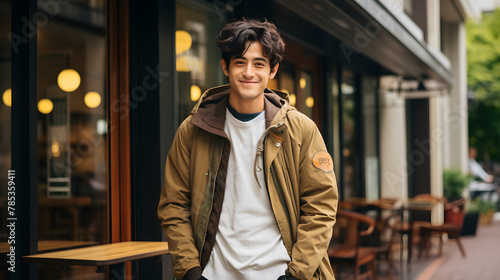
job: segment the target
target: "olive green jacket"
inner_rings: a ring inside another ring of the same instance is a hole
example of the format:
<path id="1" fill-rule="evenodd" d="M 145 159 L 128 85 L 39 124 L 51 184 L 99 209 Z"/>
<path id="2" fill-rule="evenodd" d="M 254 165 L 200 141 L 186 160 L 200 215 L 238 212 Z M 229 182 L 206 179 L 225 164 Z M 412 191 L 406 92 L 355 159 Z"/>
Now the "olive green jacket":
<path id="1" fill-rule="evenodd" d="M 322 137 L 314 122 L 290 105 L 287 94 L 266 89 L 265 98 L 266 131 L 259 146 L 256 157 L 264 156 L 264 166 L 255 168 L 264 168 L 270 201 L 278 227 L 291 260 L 288 265 L 289 273 L 300 279 L 335 279 L 326 253 L 332 234 L 332 228 L 336 220 L 338 195 L 332 160 L 328 154 Z M 174 265 L 174 272 L 177 279 L 182 279 L 190 269 L 200 267 L 200 257 L 207 230 L 208 219 L 212 210 L 215 180 L 221 159 L 222 144 L 228 138 L 224 131 L 224 123 L 229 93 L 228 85 L 211 89 L 204 93 L 188 118 L 180 125 L 173 142 L 166 161 L 164 184 L 158 207 L 158 216 L 167 238 Z"/>

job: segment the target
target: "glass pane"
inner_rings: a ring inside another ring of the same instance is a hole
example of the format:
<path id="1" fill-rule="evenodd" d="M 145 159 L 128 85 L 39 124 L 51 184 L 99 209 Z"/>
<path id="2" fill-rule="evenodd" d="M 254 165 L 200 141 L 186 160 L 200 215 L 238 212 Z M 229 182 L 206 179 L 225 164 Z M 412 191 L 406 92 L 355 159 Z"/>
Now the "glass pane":
<path id="1" fill-rule="evenodd" d="M 342 153 L 344 161 L 343 160 L 344 190 L 344 198 L 356 196 L 355 185 L 356 159 L 357 155 L 356 144 L 356 121 L 355 116 L 356 108 L 355 95 L 356 91 L 354 78 L 354 74 L 348 71 L 344 71 L 343 74 L 341 88 L 343 111 L 342 119 L 343 123 L 343 148 Z"/>
<path id="2" fill-rule="evenodd" d="M 313 114 L 314 105 L 315 101 L 313 95 L 313 78 L 311 72 L 303 70 L 300 74 L 299 83 L 299 88 L 297 97 L 296 108 L 301 112 L 308 116 L 309 118 L 313 119 L 314 115 Z"/>
<path id="3" fill-rule="evenodd" d="M 376 77 L 367 75 L 362 77 L 363 101 L 363 119 L 364 137 L 363 135 L 364 143 L 364 148 L 365 192 L 366 198 L 373 199 L 379 198 L 379 168 L 378 164 L 379 162 L 377 150 L 377 134 L 376 101 L 377 81 Z"/>
<path id="4" fill-rule="evenodd" d="M 332 71 L 331 76 L 331 82 L 332 80 L 331 86 L 333 99 L 332 106 L 331 118 L 333 119 L 333 154 L 335 171 L 340 173 L 340 167 L 341 157 L 342 153 L 340 151 L 341 147 L 340 146 L 340 138 L 342 134 L 340 131 L 340 123 L 341 119 L 339 115 L 339 87 L 337 75 L 337 71 Z M 338 184 L 339 183 L 340 175 L 336 174 Z"/>
<path id="5" fill-rule="evenodd" d="M 2 1 L 0 4 L 0 90 L 1 99 L 0 97 L 0 218 L 1 222 L 0 233 L 0 243 L 3 248 L 8 248 L 7 245 L 9 233 L 7 226 L 7 206 L 8 184 L 9 180 L 8 176 L 11 165 L 11 45 L 7 35 L 11 32 L 11 1 Z M 7 279 L 7 263 L 2 265 L 4 268 L 0 274 L 0 279 Z"/>
<path id="6" fill-rule="evenodd" d="M 292 106 L 296 106 L 296 91 L 294 75 L 294 69 L 293 64 L 284 61 L 280 64 L 277 76 L 277 78 L 279 82 L 279 90 L 280 90 L 290 95 L 290 102 Z"/>
<path id="7" fill-rule="evenodd" d="M 177 15 L 176 24 L 176 59 L 178 104 L 179 114 L 179 121 L 181 122 L 190 114 L 191 110 L 200 97 L 203 92 L 212 87 L 220 85 L 224 82 L 224 76 L 220 64 L 221 55 L 219 51 L 216 47 L 216 36 L 222 27 L 223 23 L 211 5 L 205 6 L 201 2 L 195 8 L 182 3 L 177 3 L 176 11 Z"/>
<path id="8" fill-rule="evenodd" d="M 39 227 L 39 251 L 43 251 L 55 244 L 57 248 L 81 246 L 104 243 L 108 241 L 107 217 L 108 175 L 107 148 L 106 79 L 106 0 L 80 0 L 76 1 L 57 2 L 57 12 L 45 22 L 39 23 L 37 49 L 38 141 L 38 157 L 39 175 L 38 179 Z M 95 267 L 72 267 L 67 271 L 47 265 L 39 265 L 40 279 L 73 279 L 77 275 L 82 279 L 101 279 L 106 275 L 95 273 Z M 44 6 L 40 0 L 39 7 L 42 13 Z"/>

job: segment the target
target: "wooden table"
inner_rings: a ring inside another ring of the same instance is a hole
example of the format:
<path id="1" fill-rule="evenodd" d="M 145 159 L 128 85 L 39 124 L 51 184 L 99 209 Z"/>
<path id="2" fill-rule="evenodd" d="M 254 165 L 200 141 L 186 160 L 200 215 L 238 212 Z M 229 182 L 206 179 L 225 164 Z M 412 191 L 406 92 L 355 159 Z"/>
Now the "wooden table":
<path id="1" fill-rule="evenodd" d="M 45 263 L 67 265 L 97 266 L 100 271 L 103 266 L 110 266 L 110 278 L 113 276 L 122 277 L 118 279 L 125 279 L 125 262 L 133 261 L 146 258 L 163 255 L 169 253 L 168 243 L 160 241 L 152 242 L 131 241 L 129 242 L 121 242 L 67 250 L 38 254 L 23 257 L 24 261 L 35 263 Z"/>
<path id="2" fill-rule="evenodd" d="M 38 251 L 41 252 L 53 251 L 57 250 L 79 248 L 98 244 L 97 242 L 89 241 L 79 241 L 57 240 L 42 240 L 38 242 Z M 11 245 L 6 242 L 2 242 L 0 245 L 0 254 L 7 253 L 10 251 L 10 247 Z"/>

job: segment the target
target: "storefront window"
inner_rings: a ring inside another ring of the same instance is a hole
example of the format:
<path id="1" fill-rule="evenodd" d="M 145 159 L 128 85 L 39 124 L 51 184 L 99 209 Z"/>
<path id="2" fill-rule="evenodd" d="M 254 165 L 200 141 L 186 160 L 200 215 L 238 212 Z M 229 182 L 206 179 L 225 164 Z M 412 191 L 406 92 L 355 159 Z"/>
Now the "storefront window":
<path id="1" fill-rule="evenodd" d="M 276 79 L 278 85 L 276 85 L 276 89 L 280 90 L 285 93 L 289 94 L 290 101 L 290 105 L 296 106 L 296 101 L 297 97 L 296 92 L 297 92 L 295 84 L 294 73 L 294 68 L 293 64 L 284 61 L 280 64 Z"/>
<path id="2" fill-rule="evenodd" d="M 11 31 L 11 6 L 10 1 L 0 1 L 0 74 L 0 96 L 1 94 L 0 103 L 0 215 L 1 223 L 0 234 L 0 244 L 7 244 L 9 234 L 7 226 L 7 212 L 8 176 L 8 170 L 12 169 L 11 164 L 11 75 L 11 45 L 7 36 Z M 0 275 L 0 279 L 7 279 L 7 272 L 6 264 L 2 264 L 3 270 Z"/>
<path id="3" fill-rule="evenodd" d="M 216 37 L 225 22 L 221 21 L 213 6 L 208 4 L 200 3 L 189 5 L 182 1 L 177 3 L 176 12 L 177 17 L 176 22 L 176 59 L 177 81 L 177 93 L 178 99 L 179 121 L 181 122 L 190 114 L 191 110 L 204 92 L 209 88 L 220 85 L 224 83 L 224 76 L 220 64 L 221 55 L 219 51 L 216 47 Z"/>
<path id="4" fill-rule="evenodd" d="M 343 112 L 342 118 L 343 124 L 343 129 L 342 133 L 343 141 L 342 153 L 343 159 L 343 172 L 344 194 L 344 198 L 347 198 L 357 196 L 355 187 L 356 181 L 356 175 L 357 165 L 356 161 L 358 152 L 356 145 L 356 102 L 355 97 L 356 91 L 354 73 L 347 71 L 343 71 L 341 88 Z"/>
<path id="5" fill-rule="evenodd" d="M 108 242 L 107 218 L 108 176 L 107 117 L 106 62 L 106 0 L 80 0 L 74 1 L 58 2 L 57 12 L 45 22 L 39 22 L 37 48 L 38 143 L 38 159 L 39 251 L 43 251 L 48 243 L 57 244 L 58 248 L 84 246 Z M 103 274 L 96 274 L 94 268 L 74 267 L 67 271 L 40 264 L 40 279 L 72 279 L 77 275 L 81 278 L 88 273 L 88 278 L 97 279 L 105 278 Z"/>
<path id="6" fill-rule="evenodd" d="M 363 125 L 364 133 L 363 137 L 364 141 L 364 161 L 365 183 L 365 194 L 366 198 L 373 199 L 379 198 L 379 161 L 377 147 L 377 112 L 376 108 L 377 104 L 376 100 L 377 96 L 376 94 L 377 88 L 377 78 L 374 76 L 364 75 L 362 79 L 363 117 Z"/>
<path id="7" fill-rule="evenodd" d="M 314 119 L 313 111 L 314 109 L 314 105 L 315 101 L 313 95 L 313 81 L 312 72 L 304 70 L 300 72 L 299 84 L 299 88 L 297 98 L 297 102 L 296 106 L 298 110 L 308 116 L 309 118 Z"/>

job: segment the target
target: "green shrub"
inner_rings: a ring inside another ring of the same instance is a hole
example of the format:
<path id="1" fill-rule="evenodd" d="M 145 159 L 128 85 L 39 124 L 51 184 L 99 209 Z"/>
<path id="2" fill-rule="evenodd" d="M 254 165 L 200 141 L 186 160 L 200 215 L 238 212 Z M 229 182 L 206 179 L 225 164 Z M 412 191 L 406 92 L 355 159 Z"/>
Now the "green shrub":
<path id="1" fill-rule="evenodd" d="M 447 201 L 453 201 L 462 198 L 462 194 L 465 188 L 467 187 L 471 180 L 470 176 L 462 173 L 462 171 L 457 169 L 447 169 L 443 171 L 443 192 L 444 196 L 449 200 Z"/>
<path id="2" fill-rule="evenodd" d="M 470 202 L 467 206 L 467 212 L 477 212 L 483 214 L 485 214 L 490 210 L 496 211 L 496 207 L 495 203 L 487 201 L 486 202 L 481 199 L 481 197 L 477 197 L 475 200 Z"/>

